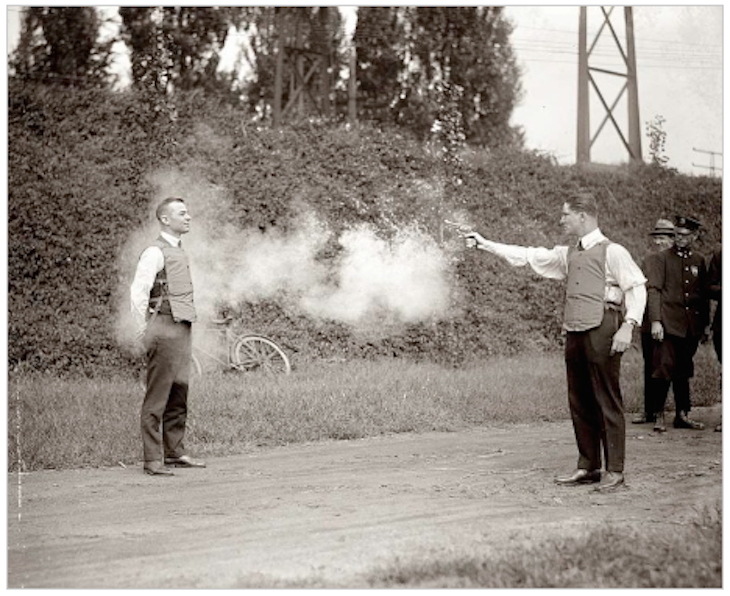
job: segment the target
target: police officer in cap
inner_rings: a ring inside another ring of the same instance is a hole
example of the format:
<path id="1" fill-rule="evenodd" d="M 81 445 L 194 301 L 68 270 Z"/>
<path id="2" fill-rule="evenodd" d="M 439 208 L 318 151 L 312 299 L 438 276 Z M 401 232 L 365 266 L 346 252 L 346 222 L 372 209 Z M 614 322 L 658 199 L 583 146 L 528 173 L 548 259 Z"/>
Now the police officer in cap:
<path id="1" fill-rule="evenodd" d="M 631 421 L 635 424 L 655 423 L 656 408 L 652 402 L 652 384 L 654 340 L 651 334 L 651 322 L 649 318 L 648 309 L 645 309 L 643 320 L 641 326 L 641 343 L 644 362 L 644 410 Z M 643 260 L 641 267 L 645 274 L 650 261 L 655 258 L 659 252 L 672 246 L 674 242 L 674 224 L 669 219 L 659 218 L 649 235 L 649 250 Z"/>
<path id="2" fill-rule="evenodd" d="M 654 431 L 665 432 L 664 410 L 670 382 L 673 386 L 676 409 L 674 428 L 702 430 L 705 425 L 689 418 L 691 406 L 689 379 L 694 375 L 693 359 L 709 319 L 709 302 L 706 291 L 707 272 L 704 257 L 691 249 L 699 234 L 700 222 L 693 218 L 678 215 L 675 219 L 675 236 L 673 246 L 661 252 L 647 263 L 646 275 L 648 296 L 647 305 L 652 337 L 655 342 L 653 358 L 652 387 L 652 402 L 656 410 Z"/>

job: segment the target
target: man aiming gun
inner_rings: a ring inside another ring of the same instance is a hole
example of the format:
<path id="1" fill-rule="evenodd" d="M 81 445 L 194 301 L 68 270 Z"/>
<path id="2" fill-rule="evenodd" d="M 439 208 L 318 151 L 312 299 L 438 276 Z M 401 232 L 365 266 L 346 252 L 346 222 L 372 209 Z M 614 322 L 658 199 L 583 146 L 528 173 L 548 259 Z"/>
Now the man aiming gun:
<path id="1" fill-rule="evenodd" d="M 476 248 L 498 255 L 514 266 L 530 265 L 538 275 L 554 279 L 567 279 L 566 297 L 563 326 L 567 333 L 565 347 L 569 403 L 579 455 L 576 469 L 572 474 L 555 479 L 558 484 L 569 486 L 601 482 L 595 490 L 610 491 L 624 483 L 625 435 L 625 418 L 619 379 L 621 355 L 631 345 L 633 329 L 642 319 L 646 303 L 645 276 L 624 247 L 608 240 L 600 231 L 597 220 L 598 210 L 595 199 L 590 193 L 580 192 L 568 197 L 563 206 L 560 221 L 566 233 L 577 237 L 578 243 L 572 246 L 557 246 L 552 249 L 519 247 L 491 242 L 475 231 L 466 233 L 465 238 L 475 244 Z M 606 474 L 601 478 L 601 446 L 605 454 Z M 625 305 L 626 315 L 621 314 Z"/>

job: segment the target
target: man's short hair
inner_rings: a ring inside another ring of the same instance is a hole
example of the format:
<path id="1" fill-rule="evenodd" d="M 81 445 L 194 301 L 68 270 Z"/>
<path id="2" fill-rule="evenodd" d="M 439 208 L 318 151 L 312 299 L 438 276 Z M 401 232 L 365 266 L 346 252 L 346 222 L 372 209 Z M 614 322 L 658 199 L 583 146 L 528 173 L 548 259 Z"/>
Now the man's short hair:
<path id="1" fill-rule="evenodd" d="M 566 202 L 572 211 L 580 213 L 583 212 L 590 216 L 597 217 L 598 215 L 598 207 L 596 199 L 592 193 L 584 191 L 580 191 L 572 194 L 567 198 Z"/>
<path id="2" fill-rule="evenodd" d="M 161 201 L 156 210 L 156 217 L 161 223 L 161 216 L 165 214 L 169 205 L 172 203 L 177 202 L 185 203 L 183 198 L 179 197 L 169 197 Z"/>

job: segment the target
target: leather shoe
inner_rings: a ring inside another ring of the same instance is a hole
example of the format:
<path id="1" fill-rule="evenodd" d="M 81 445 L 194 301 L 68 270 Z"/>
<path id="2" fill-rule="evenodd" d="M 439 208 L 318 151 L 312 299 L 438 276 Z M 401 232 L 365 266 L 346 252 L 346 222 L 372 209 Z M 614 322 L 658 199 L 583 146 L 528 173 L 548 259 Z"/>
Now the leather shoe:
<path id="1" fill-rule="evenodd" d="M 689 419 L 687 413 L 683 411 L 680 411 L 675 418 L 674 423 L 674 428 L 684 429 L 703 430 L 705 424 Z"/>
<path id="2" fill-rule="evenodd" d="M 653 429 L 654 433 L 655 432 L 661 433 L 666 432 L 667 428 L 666 427 L 664 413 L 657 415 L 655 421 Z"/>
<path id="3" fill-rule="evenodd" d="M 642 413 L 635 417 L 632 421 L 633 424 L 642 424 L 655 422 L 655 418 L 652 414 Z"/>
<path id="4" fill-rule="evenodd" d="M 593 490 L 600 492 L 606 492 L 611 491 L 624 484 L 624 477 L 623 473 L 619 472 L 612 472 L 608 471 L 605 475 L 600 484 Z"/>
<path id="5" fill-rule="evenodd" d="M 198 468 L 202 468 L 206 467 L 205 462 L 194 459 L 187 455 L 183 455 L 176 458 L 165 457 L 165 464 L 176 467 Z"/>
<path id="6" fill-rule="evenodd" d="M 149 475 L 171 476 L 175 474 L 171 469 L 165 466 L 158 462 L 152 462 L 144 464 L 144 472 Z"/>
<path id="7" fill-rule="evenodd" d="M 569 476 L 556 478 L 555 481 L 558 485 L 571 486 L 582 484 L 589 484 L 599 482 L 601 478 L 600 470 L 577 469 L 574 473 Z"/>

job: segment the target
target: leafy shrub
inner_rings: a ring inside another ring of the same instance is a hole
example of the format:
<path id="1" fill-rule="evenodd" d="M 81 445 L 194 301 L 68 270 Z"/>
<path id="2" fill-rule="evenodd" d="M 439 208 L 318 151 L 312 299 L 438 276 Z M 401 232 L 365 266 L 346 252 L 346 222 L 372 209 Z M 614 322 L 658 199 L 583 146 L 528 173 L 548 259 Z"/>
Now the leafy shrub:
<path id="1" fill-rule="evenodd" d="M 645 250 L 646 234 L 658 217 L 684 211 L 706 222 L 705 253 L 721 239 L 721 182 L 714 179 L 682 176 L 672 170 L 650 167 L 604 171 L 559 167 L 536 153 L 465 151 L 457 207 L 445 200 L 438 151 L 394 132 L 320 121 L 306 121 L 277 130 L 257 126 L 242 113 L 200 93 L 178 99 L 176 120 L 164 120 L 133 94 L 53 88 L 9 82 L 8 136 L 9 205 L 8 209 L 9 363 L 11 369 L 94 375 L 134 369 L 140 365 L 116 343 L 115 320 L 131 273 L 117 255 L 128 249 L 129 236 L 148 225 L 157 171 L 175 168 L 223 190 L 230 201 L 233 225 L 262 230 L 287 227 L 304 203 L 336 233 L 356 224 L 368 223 L 387 234 L 413 221 L 436 236 L 440 218 L 458 207 L 486 236 L 513 243 L 551 246 L 559 241 L 557 215 L 566 190 L 578 184 L 595 190 L 603 201 L 602 229 L 640 258 Z M 296 354 L 295 363 L 308 359 L 399 356 L 460 366 L 493 355 L 508 355 L 527 350 L 548 350 L 560 345 L 561 286 L 472 251 L 454 255 L 455 308 L 452 318 L 400 327 L 386 337 L 364 336 L 341 324 L 310 319 L 274 301 L 237 305 L 251 329 L 276 336 Z M 321 258 L 336 258 L 339 246 L 328 245 Z"/>

